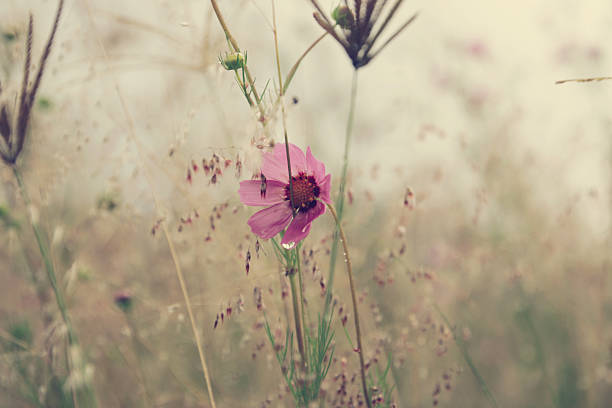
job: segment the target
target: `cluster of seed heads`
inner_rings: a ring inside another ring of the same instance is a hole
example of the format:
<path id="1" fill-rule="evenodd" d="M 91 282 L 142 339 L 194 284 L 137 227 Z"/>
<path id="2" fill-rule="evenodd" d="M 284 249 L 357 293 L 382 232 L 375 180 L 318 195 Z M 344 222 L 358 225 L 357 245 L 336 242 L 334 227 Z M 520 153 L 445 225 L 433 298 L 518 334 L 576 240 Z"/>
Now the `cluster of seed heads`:
<path id="1" fill-rule="evenodd" d="M 200 217 L 198 212 L 195 208 L 191 213 L 187 215 L 180 218 L 180 223 L 177 228 L 178 232 L 182 232 L 183 230 L 183 226 L 190 226 L 193 224 L 194 220 L 199 218 Z"/>
<path id="2" fill-rule="evenodd" d="M 238 298 L 233 301 L 228 301 L 227 305 L 223 307 L 221 311 L 217 314 L 215 320 L 213 324 L 213 329 L 216 329 L 219 325 L 219 324 L 223 325 L 223 323 L 231 318 L 234 311 L 240 312 L 244 311 L 244 300 L 241 294 Z"/>
<path id="3" fill-rule="evenodd" d="M 218 180 L 230 166 L 234 166 L 236 178 L 241 177 L 242 166 L 242 162 L 239 155 L 237 153 L 235 160 L 221 157 L 215 153 L 213 153 L 210 159 L 203 158 L 201 162 L 201 169 L 204 175 L 209 178 L 209 184 L 216 184 Z M 200 167 L 195 160 L 191 160 L 187 167 L 186 180 L 189 184 L 192 184 L 194 175 L 199 172 Z"/>
<path id="4" fill-rule="evenodd" d="M 452 386 L 453 374 L 459 374 L 458 370 L 451 369 L 444 371 L 440 377 L 440 380 L 436 383 L 432 392 L 432 405 L 437 406 L 440 398 L 443 392 L 450 392 L 453 388 Z"/>

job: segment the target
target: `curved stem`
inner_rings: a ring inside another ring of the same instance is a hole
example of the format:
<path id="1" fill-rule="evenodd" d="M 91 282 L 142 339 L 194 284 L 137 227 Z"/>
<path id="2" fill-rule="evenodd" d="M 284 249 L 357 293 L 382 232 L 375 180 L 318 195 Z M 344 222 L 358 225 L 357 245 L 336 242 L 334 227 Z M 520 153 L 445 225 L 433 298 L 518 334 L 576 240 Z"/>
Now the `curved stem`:
<path id="1" fill-rule="evenodd" d="M 286 77 L 284 87 L 282 85 L 281 88 L 284 95 L 299 66 L 302 61 L 311 50 L 329 33 L 325 32 L 320 36 L 305 50 L 292 67 Z"/>
<path id="2" fill-rule="evenodd" d="M 354 121 L 354 116 L 356 101 L 358 78 L 358 71 L 356 68 L 353 73 L 350 100 L 350 105 L 345 136 L 345 143 L 343 159 L 343 164 L 340 183 L 338 196 L 336 200 L 338 222 L 342 221 L 344 210 L 346 182 L 347 181 L 348 159 L 351 139 Z M 332 302 L 333 294 L 333 288 L 339 236 L 339 228 L 337 228 L 334 234 L 331 250 L 327 292 L 324 311 L 324 315 L 327 315 Z"/>
<path id="3" fill-rule="evenodd" d="M 277 108 L 281 101 L 281 96 L 286 94 L 287 90 L 301 63 L 306 56 L 328 33 L 326 31 L 314 41 L 302 54 L 294 64 L 289 71 L 285 78 L 284 84 L 280 81 L 282 93 L 283 94 L 279 93 L 272 107 L 271 112 L 276 112 Z"/>
<path id="4" fill-rule="evenodd" d="M 365 373 L 364 352 L 362 342 L 359 319 L 355 286 L 352 271 L 352 266 L 347 243 L 345 234 L 340 222 L 340 220 L 333 205 L 327 204 L 328 207 L 335 221 L 343 247 L 344 255 L 349 282 L 353 308 L 355 329 L 356 331 L 357 345 L 360 362 L 360 367 L 363 391 L 368 408 L 372 407 L 371 401 L 369 397 Z"/>
<path id="5" fill-rule="evenodd" d="M 472 373 L 479 384 L 480 388 L 487 398 L 490 404 L 494 408 L 499 408 L 498 404 L 487 384 L 475 365 L 468 350 L 464 340 L 459 336 L 453 328 L 454 327 L 449 320 L 436 303 L 434 303 L 434 307 L 444 321 L 447 327 L 451 330 L 455 341 Z"/>

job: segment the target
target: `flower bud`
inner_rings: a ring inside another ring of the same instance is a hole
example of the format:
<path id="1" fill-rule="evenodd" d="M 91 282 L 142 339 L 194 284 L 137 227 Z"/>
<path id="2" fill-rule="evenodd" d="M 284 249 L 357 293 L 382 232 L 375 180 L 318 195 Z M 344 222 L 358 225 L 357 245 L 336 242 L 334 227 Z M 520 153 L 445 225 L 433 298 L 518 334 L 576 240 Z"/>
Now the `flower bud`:
<path id="1" fill-rule="evenodd" d="M 218 57 L 221 64 L 226 70 L 230 70 L 234 71 L 243 68 L 245 64 L 245 60 L 244 56 L 240 53 L 235 53 L 231 54 L 226 54 L 225 58 Z"/>
<path id="2" fill-rule="evenodd" d="M 350 29 L 353 25 L 354 21 L 354 17 L 352 11 L 346 6 L 337 6 L 332 13 L 332 17 L 341 28 L 346 29 Z"/>

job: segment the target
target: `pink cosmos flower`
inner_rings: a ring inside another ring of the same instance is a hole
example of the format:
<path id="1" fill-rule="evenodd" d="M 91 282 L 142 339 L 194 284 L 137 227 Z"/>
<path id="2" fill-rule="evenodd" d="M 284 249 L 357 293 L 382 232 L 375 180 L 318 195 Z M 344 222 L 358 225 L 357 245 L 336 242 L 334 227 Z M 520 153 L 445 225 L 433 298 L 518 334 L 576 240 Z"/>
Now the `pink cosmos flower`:
<path id="1" fill-rule="evenodd" d="M 257 212 L 247 221 L 253 232 L 260 237 L 266 239 L 272 238 L 287 227 L 281 243 L 288 247 L 302 240 L 308 235 L 313 221 L 325 212 L 325 203 L 330 203 L 331 174 L 325 174 L 325 165 L 313 157 L 309 146 L 305 155 L 301 149 L 293 144 L 289 144 L 293 192 L 293 208 L 291 203 L 287 161 L 285 144 L 276 144 L 272 153 L 264 153 L 261 170 L 262 180 L 247 180 L 240 183 L 239 193 L 241 201 L 245 204 L 251 206 L 268 206 Z"/>

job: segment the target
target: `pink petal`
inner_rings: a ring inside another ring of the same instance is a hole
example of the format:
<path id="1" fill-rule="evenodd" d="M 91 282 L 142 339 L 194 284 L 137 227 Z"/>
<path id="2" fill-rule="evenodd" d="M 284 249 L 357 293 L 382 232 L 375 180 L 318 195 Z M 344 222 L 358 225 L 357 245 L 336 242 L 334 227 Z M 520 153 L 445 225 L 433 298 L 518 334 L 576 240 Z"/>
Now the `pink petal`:
<path id="1" fill-rule="evenodd" d="M 309 146 L 306 153 L 307 173 L 314 176 L 318 184 L 325 176 L 325 165 L 313 157 L 311 150 Z"/>
<path id="2" fill-rule="evenodd" d="M 296 215 L 287 229 L 280 244 L 297 243 L 305 238 L 308 234 L 310 230 L 312 221 L 321 215 L 325 212 L 325 205 L 319 201 L 314 208 L 310 209 L 306 212 L 301 212 Z"/>
<path id="3" fill-rule="evenodd" d="M 265 195 L 262 195 L 261 190 L 261 180 L 247 180 L 240 182 L 239 194 L 241 202 L 246 205 L 253 206 L 266 206 L 275 204 L 284 201 L 285 189 L 286 184 L 275 180 L 266 180 L 266 190 Z"/>
<path id="4" fill-rule="evenodd" d="M 286 151 L 285 144 L 277 143 L 274 148 L 273 152 L 269 153 L 264 153 L 263 157 L 263 161 L 261 169 L 262 173 L 269 179 L 279 180 L 285 183 L 289 183 L 288 173 L 288 169 L 286 157 Z M 289 143 L 289 150 L 292 175 L 296 175 L 301 171 L 307 171 L 306 159 L 301 149 L 295 145 Z"/>
<path id="5" fill-rule="evenodd" d="M 290 143 L 289 146 L 289 150 L 291 162 L 292 174 L 296 175 L 300 172 L 307 172 L 307 165 L 306 158 L 303 151 L 299 147 L 295 145 Z M 286 157 L 286 152 L 284 143 L 280 149 L 282 156 Z"/>
<path id="6" fill-rule="evenodd" d="M 291 219 L 292 215 L 292 211 L 287 202 L 282 202 L 256 212 L 247 222 L 253 233 L 264 239 L 272 238 L 285 228 Z"/>
<path id="7" fill-rule="evenodd" d="M 318 181 L 318 185 L 320 189 L 320 193 L 319 198 L 326 203 L 331 204 L 332 204 L 332 202 L 330 198 L 331 184 L 331 174 L 329 174 L 323 178 L 319 183 Z"/>

